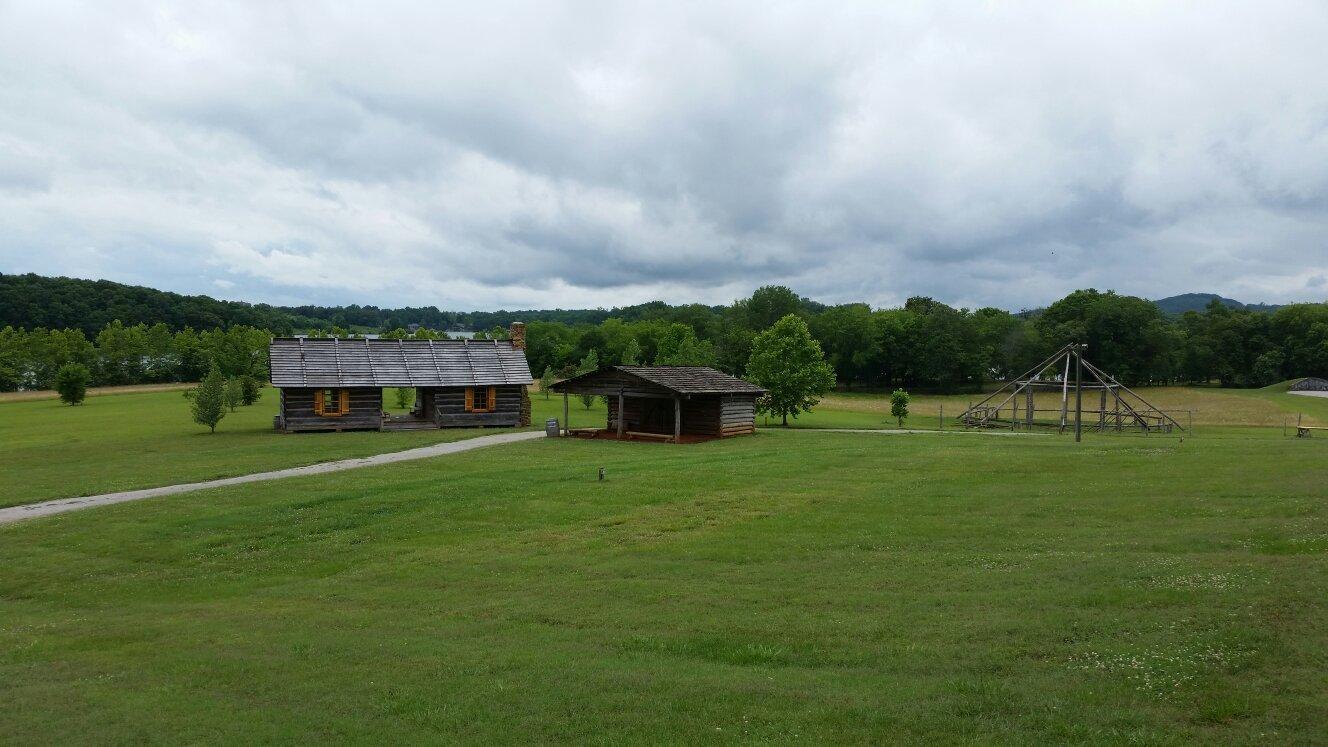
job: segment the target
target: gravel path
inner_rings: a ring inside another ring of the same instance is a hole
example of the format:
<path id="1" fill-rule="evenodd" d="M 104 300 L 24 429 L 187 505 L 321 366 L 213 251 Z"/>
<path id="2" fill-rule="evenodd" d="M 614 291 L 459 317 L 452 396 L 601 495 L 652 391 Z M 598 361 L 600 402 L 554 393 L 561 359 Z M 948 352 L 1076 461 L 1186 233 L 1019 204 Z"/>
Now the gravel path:
<path id="1" fill-rule="evenodd" d="M 82 509 L 218 487 L 294 477 L 323 474 L 364 467 L 428 458 L 467 451 L 475 449 L 545 437 L 543 431 L 521 431 L 480 437 L 377 455 L 200 482 L 75 498 L 61 499 L 0 509 L 0 525 Z"/>

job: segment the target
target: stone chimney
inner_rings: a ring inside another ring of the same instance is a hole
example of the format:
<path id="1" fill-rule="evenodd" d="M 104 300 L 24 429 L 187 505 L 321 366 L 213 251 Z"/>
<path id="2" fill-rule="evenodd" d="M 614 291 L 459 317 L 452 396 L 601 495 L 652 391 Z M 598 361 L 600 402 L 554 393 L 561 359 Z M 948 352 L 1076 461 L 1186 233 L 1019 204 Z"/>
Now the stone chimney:
<path id="1" fill-rule="evenodd" d="M 522 350 L 526 349 L 525 326 L 524 322 L 514 322 L 510 325 L 509 332 L 510 341 L 513 349 Z"/>

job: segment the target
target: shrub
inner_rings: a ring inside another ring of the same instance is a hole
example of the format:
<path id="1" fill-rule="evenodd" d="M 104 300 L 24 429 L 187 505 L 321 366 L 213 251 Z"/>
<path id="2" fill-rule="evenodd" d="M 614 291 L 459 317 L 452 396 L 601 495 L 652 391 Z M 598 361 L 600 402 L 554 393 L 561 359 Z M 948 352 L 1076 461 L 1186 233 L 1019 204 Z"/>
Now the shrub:
<path id="1" fill-rule="evenodd" d="M 88 384 L 91 377 L 89 369 L 84 365 L 76 363 L 67 363 L 57 371 L 54 382 L 55 388 L 61 400 L 70 406 L 80 404 L 85 398 Z"/>
<path id="2" fill-rule="evenodd" d="M 398 409 L 404 409 L 413 403 L 415 398 L 415 392 L 414 388 L 406 387 L 399 387 L 395 389 L 395 402 Z"/>

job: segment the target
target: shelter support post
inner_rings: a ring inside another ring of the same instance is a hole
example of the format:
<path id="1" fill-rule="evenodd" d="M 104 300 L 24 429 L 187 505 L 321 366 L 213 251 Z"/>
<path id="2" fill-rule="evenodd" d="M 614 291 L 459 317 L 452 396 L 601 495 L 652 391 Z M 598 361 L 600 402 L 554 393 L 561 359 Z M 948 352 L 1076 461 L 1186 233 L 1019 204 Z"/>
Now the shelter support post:
<path id="1" fill-rule="evenodd" d="M 681 431 L 681 398 L 675 396 L 674 401 L 674 442 L 676 443 L 680 441 Z"/>
<path id="2" fill-rule="evenodd" d="M 564 435 L 570 435 L 570 423 L 568 422 L 570 410 L 569 403 L 569 394 L 565 390 L 564 394 L 563 423 L 563 431 Z"/>
<path id="3" fill-rule="evenodd" d="M 624 434 L 624 424 L 625 420 L 624 415 L 624 395 L 620 389 L 617 400 L 617 434 L 619 438 L 622 438 Z"/>

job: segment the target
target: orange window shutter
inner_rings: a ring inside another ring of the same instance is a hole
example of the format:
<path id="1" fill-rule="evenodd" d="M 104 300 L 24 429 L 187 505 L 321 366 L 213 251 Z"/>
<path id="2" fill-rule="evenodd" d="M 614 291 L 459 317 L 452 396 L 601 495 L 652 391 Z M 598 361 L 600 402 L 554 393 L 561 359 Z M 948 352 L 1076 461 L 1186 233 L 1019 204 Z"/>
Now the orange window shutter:
<path id="1" fill-rule="evenodd" d="M 314 413 L 321 416 L 324 412 L 324 405 L 323 390 L 316 390 L 314 393 Z"/>
<path id="2" fill-rule="evenodd" d="M 469 387 L 465 388 L 465 410 L 470 413 L 474 408 L 474 389 Z"/>
<path id="3" fill-rule="evenodd" d="M 341 413 L 345 413 L 349 411 L 349 390 L 345 389 L 341 389 L 339 392 L 339 410 Z"/>

